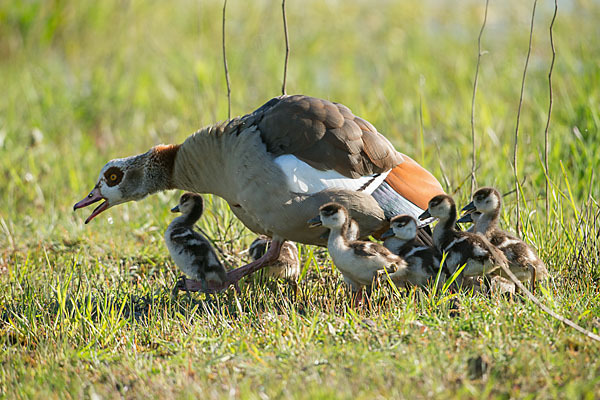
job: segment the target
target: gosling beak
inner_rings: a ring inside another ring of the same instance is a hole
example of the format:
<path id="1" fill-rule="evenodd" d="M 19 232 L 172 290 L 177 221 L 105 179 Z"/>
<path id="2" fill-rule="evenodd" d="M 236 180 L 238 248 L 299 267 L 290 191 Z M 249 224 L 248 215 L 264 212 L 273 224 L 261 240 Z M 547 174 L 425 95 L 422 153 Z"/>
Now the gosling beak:
<path id="1" fill-rule="evenodd" d="M 428 210 L 424 211 L 419 217 L 419 220 L 424 220 L 431 217 L 431 215 L 429 211 L 430 210 Z"/>
<path id="2" fill-rule="evenodd" d="M 179 205 L 177 205 L 171 209 L 172 214 L 173 213 L 177 213 L 181 211 L 180 210 Z"/>
<path id="3" fill-rule="evenodd" d="M 385 239 L 394 236 L 394 232 L 393 229 L 389 229 L 381 235 L 381 239 Z"/>
<path id="4" fill-rule="evenodd" d="M 310 228 L 312 228 L 322 226 L 322 222 L 320 216 L 317 216 L 307 221 L 307 224 L 308 222 Z"/>
<path id="5" fill-rule="evenodd" d="M 463 212 L 472 211 L 476 210 L 476 208 L 473 201 L 463 207 L 461 211 Z"/>
<path id="6" fill-rule="evenodd" d="M 472 223 L 473 221 L 472 217 L 472 213 L 467 213 L 463 215 L 462 215 L 460 219 L 457 220 L 458 223 Z"/>

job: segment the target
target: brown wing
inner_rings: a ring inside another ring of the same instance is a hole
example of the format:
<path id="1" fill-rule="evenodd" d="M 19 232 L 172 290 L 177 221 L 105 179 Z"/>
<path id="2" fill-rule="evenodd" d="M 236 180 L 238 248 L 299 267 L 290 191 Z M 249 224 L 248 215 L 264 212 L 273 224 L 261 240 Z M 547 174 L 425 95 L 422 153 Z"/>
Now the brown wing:
<path id="1" fill-rule="evenodd" d="M 316 98 L 300 95 L 295 95 L 273 99 L 260 108 L 249 117 L 257 122 L 263 142 L 267 145 L 267 150 L 276 156 L 287 154 L 292 154 L 315 168 L 322 170 L 335 170 L 345 176 L 353 178 L 388 171 L 403 161 L 402 155 L 395 150 L 389 141 L 368 122 L 356 116 L 344 105 Z"/>
<path id="2" fill-rule="evenodd" d="M 382 255 L 389 258 L 397 257 L 394 254 L 382 245 L 378 243 L 365 241 L 352 241 L 348 243 L 349 247 L 353 250 L 356 255 L 363 257 L 373 257 Z"/>

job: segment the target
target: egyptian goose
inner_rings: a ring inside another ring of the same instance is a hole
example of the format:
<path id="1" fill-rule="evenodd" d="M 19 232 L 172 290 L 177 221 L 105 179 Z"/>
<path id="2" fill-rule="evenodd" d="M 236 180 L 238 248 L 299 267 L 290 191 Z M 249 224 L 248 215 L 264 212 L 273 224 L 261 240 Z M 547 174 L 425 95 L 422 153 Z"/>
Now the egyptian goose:
<path id="1" fill-rule="evenodd" d="M 194 230 L 194 225 L 202 215 L 203 209 L 203 201 L 200 195 L 192 193 L 184 193 L 181 197 L 178 205 L 172 208 L 171 212 L 181 212 L 182 215 L 174 219 L 169 225 L 165 233 L 165 241 L 170 254 L 175 263 L 183 273 L 193 279 L 178 283 L 179 289 L 196 290 L 205 290 L 213 286 L 221 287 L 227 280 L 227 274 L 225 269 L 207 238 Z"/>
<path id="2" fill-rule="evenodd" d="M 285 242 L 282 247 L 278 258 L 267 267 L 264 269 L 265 277 L 288 280 L 296 283 L 300 274 L 300 263 L 297 246 L 291 242 Z M 248 249 L 248 253 L 255 262 L 266 253 L 267 249 L 271 244 L 271 239 L 263 235 L 261 235 L 254 240 Z"/>
<path id="3" fill-rule="evenodd" d="M 454 273 L 458 268 L 466 264 L 457 282 L 461 284 L 464 278 L 483 276 L 495 270 L 506 263 L 504 255 L 491 244 L 484 236 L 473 233 L 458 231 L 454 228 L 457 221 L 457 209 L 454 201 L 449 195 L 438 195 L 429 200 L 428 209 L 419 218 L 425 218 L 434 217 L 440 219 L 433 231 L 433 241 L 435 246 L 440 253 L 446 253 L 445 266 L 450 274 Z"/>
<path id="4" fill-rule="evenodd" d="M 96 185 L 88 196 L 74 205 L 74 210 L 104 200 L 86 219 L 86 223 L 111 207 L 132 200 L 140 200 L 149 194 L 168 189 L 180 189 L 201 193 L 212 193 L 225 199 L 233 212 L 251 231 L 273 237 L 273 244 L 262 258 L 227 274 L 230 281 L 236 281 L 276 260 L 284 239 L 306 244 L 325 245 L 324 229 L 307 229 L 306 220 L 317 214 L 321 205 L 333 201 L 345 206 L 365 237 L 388 230 L 390 217 L 400 214 L 419 215 L 426 207 L 428 199 L 444 191 L 434 176 L 409 157 L 396 151 L 389 141 L 368 122 L 356 116 L 345 105 L 302 95 L 275 97 L 250 114 L 204 128 L 187 138 L 182 144 L 157 146 L 142 154 L 109 161 L 101 170 Z"/>
<path id="5" fill-rule="evenodd" d="M 317 227 L 322 226 L 330 229 L 327 247 L 334 264 L 342 274 L 346 283 L 351 287 L 356 304 L 360 303 L 362 294 L 362 288 L 366 287 L 368 292 L 380 272 L 394 273 L 406 269 L 406 262 L 400 257 L 395 255 L 382 245 L 374 242 L 355 240 L 348 240 L 349 213 L 344 206 L 332 202 L 324 205 L 319 209 L 319 215 L 308 221 L 310 227 Z"/>
<path id="6" fill-rule="evenodd" d="M 390 229 L 381 236 L 384 240 L 384 246 L 393 253 L 403 258 L 407 264 L 407 271 L 400 278 L 396 280 L 393 273 L 390 277 L 397 284 L 409 284 L 422 287 L 426 286 L 431 278 L 435 279 L 441 265 L 439 254 L 435 249 L 424 245 L 417 240 L 416 237 L 418 226 L 416 219 L 409 215 L 400 215 L 391 219 L 390 224 Z M 446 274 L 442 271 L 439 282 L 444 282 L 446 278 Z"/>
<path id="7" fill-rule="evenodd" d="M 502 205 L 502 198 L 500 194 L 496 189 L 489 187 L 484 187 L 476 191 L 473 196 L 473 201 L 463 208 L 463 211 L 473 211 L 480 212 L 481 216 L 477 219 L 474 225 L 474 232 L 482 234 L 495 246 L 504 253 L 508 261 L 509 268 L 520 281 L 525 281 L 530 280 L 532 292 L 534 288 L 536 280 L 544 280 L 548 275 L 548 271 L 543 261 L 539 258 L 534 250 L 521 239 L 504 231 L 497 226 Z"/>

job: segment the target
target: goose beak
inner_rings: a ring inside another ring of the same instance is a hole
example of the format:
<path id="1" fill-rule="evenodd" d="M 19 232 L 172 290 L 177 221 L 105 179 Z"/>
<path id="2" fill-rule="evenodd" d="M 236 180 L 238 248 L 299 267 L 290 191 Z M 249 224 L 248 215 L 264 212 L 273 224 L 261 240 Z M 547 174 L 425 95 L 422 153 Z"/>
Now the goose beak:
<path id="1" fill-rule="evenodd" d="M 472 213 L 467 213 L 460 217 L 461 218 L 456 221 L 459 223 L 469 223 L 473 222 L 472 215 Z"/>
<path id="2" fill-rule="evenodd" d="M 105 200 L 104 202 L 94 209 L 91 215 L 85 220 L 85 224 L 89 223 L 95 217 L 110 207 L 108 200 L 101 194 L 99 188 L 95 187 L 85 198 L 78 202 L 72 207 L 74 211 L 80 208 L 84 208 L 101 200 Z"/>
<path id="3" fill-rule="evenodd" d="M 317 216 L 307 221 L 307 224 L 308 222 L 310 228 L 312 228 L 322 226 L 322 222 L 320 216 Z"/>
<path id="4" fill-rule="evenodd" d="M 472 211 L 476 210 L 476 208 L 473 201 L 463 207 L 461 211 L 463 212 Z"/>
<path id="5" fill-rule="evenodd" d="M 419 217 L 419 220 L 424 220 L 431 217 L 431 215 L 429 211 L 430 210 L 428 210 L 424 211 Z"/>
<path id="6" fill-rule="evenodd" d="M 393 229 L 389 229 L 381 235 L 381 239 L 385 239 L 394 236 L 394 232 Z"/>
<path id="7" fill-rule="evenodd" d="M 177 205 L 171 209 L 172 214 L 173 213 L 177 213 L 181 211 L 180 210 L 179 205 Z"/>

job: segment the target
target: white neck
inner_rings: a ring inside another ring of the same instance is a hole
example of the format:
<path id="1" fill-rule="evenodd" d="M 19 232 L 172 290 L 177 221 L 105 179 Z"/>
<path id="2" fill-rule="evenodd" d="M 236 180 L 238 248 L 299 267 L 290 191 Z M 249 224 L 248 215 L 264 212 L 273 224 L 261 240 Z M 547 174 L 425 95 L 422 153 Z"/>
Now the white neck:
<path id="1" fill-rule="evenodd" d="M 485 235 L 492 226 L 493 217 L 489 214 L 482 213 L 477 221 L 475 225 L 474 231 L 477 233 L 481 233 Z"/>
<path id="2" fill-rule="evenodd" d="M 443 246 L 442 240 L 444 235 L 447 230 L 448 219 L 440 219 L 439 220 L 433 231 L 433 241 L 435 246 L 440 250 Z"/>
<path id="3" fill-rule="evenodd" d="M 340 228 L 330 228 L 330 231 L 328 239 L 328 249 L 331 251 L 347 249 L 348 247 L 347 241 L 344 237 Z"/>

